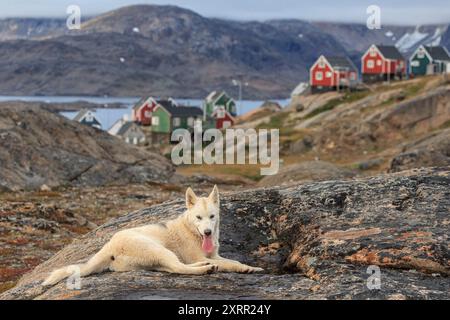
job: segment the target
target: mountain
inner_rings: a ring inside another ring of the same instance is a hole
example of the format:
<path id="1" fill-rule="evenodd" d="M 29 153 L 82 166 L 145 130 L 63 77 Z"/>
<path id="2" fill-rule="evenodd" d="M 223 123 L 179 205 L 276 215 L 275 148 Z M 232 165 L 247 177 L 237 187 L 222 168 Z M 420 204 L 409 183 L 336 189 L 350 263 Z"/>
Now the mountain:
<path id="1" fill-rule="evenodd" d="M 310 66 L 320 54 L 348 54 L 358 63 L 361 52 L 371 43 L 396 43 L 409 50 L 425 40 L 436 42 L 448 34 L 447 26 L 405 27 L 386 27 L 379 31 L 370 31 L 364 25 L 348 24 L 318 23 L 295 20 L 252 21 L 246 22 L 206 18 L 192 11 L 173 6 L 138 5 L 121 8 L 92 18 L 83 23 L 81 30 L 66 30 L 65 20 L 51 19 L 0 19 L 0 54 L 3 58 L 0 62 L 0 95 L 99 95 L 138 96 L 146 94 L 184 98 L 202 98 L 212 90 L 223 89 L 236 94 L 237 88 L 232 86 L 232 79 L 241 78 L 250 85 L 244 89 L 244 98 L 286 98 L 299 82 L 307 80 Z"/>
<path id="2" fill-rule="evenodd" d="M 53 35 L 57 33 L 63 33 L 66 28 L 66 19 L 54 19 L 32 18 L 8 18 L 6 19 L 0 19 L 0 41 L 22 39 L 30 39 L 48 36 L 52 34 Z"/>

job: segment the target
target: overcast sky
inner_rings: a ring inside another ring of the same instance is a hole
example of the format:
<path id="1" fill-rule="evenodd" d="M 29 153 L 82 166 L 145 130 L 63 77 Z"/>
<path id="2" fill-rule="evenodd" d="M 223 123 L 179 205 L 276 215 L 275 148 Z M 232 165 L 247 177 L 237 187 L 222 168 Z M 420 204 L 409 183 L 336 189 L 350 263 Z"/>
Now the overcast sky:
<path id="1" fill-rule="evenodd" d="M 405 24 L 409 25 L 433 23 L 450 23 L 450 0 L 317 0 L 186 0 L 156 0 L 150 1 L 118 0 L 0 0 L 0 17 L 66 17 L 66 7 L 71 4 L 79 5 L 84 16 L 96 15 L 120 7 L 133 4 L 168 4 L 175 5 L 190 9 L 208 17 L 217 17 L 244 20 L 260 20 L 284 18 L 294 18 L 307 20 L 357 22 L 365 23 L 367 18 L 366 7 L 372 4 L 378 5 L 381 9 L 381 22 L 387 24 Z"/>

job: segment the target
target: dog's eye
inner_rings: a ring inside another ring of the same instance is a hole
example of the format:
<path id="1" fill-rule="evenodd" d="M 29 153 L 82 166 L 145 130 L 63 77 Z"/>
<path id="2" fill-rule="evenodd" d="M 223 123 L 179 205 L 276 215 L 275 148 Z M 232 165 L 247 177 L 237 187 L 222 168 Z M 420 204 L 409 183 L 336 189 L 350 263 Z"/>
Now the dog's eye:
<path id="1" fill-rule="evenodd" d="M 203 218 L 200 216 L 196 216 L 197 219 L 200 220 Z"/>
<path id="2" fill-rule="evenodd" d="M 210 219 L 212 219 L 216 216 L 212 215 L 211 214 Z"/>

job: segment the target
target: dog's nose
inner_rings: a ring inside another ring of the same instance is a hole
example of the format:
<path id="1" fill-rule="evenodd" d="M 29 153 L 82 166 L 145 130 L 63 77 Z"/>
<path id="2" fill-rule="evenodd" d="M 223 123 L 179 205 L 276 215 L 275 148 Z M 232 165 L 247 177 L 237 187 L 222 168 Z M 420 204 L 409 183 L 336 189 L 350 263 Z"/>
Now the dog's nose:
<path id="1" fill-rule="evenodd" d="M 213 233 L 212 232 L 210 229 L 206 229 L 205 228 L 204 233 L 206 236 L 209 236 Z"/>

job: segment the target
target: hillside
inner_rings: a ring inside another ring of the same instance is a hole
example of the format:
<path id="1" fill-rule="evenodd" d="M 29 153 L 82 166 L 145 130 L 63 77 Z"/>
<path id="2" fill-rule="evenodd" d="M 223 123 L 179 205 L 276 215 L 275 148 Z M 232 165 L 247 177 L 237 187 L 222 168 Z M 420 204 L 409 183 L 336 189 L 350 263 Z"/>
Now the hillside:
<path id="1" fill-rule="evenodd" d="M 4 190 L 38 189 L 45 185 L 50 188 L 69 186 L 100 186 L 109 184 L 122 185 L 130 183 L 159 182 L 167 182 L 172 176 L 174 170 L 168 160 L 158 155 L 127 144 L 105 132 L 86 126 L 45 110 L 37 106 L 23 105 L 19 102 L 0 107 L 0 161 L 2 165 L 0 172 L 0 188 Z"/>
<path id="2" fill-rule="evenodd" d="M 311 181 L 349 178 L 430 166 L 450 166 L 449 132 L 450 116 L 450 81 L 440 76 L 433 76 L 386 84 L 378 84 L 360 91 L 336 93 L 308 94 L 295 97 L 287 108 L 277 112 L 266 112 L 264 108 L 260 108 L 246 115 L 248 121 L 241 121 L 235 126 L 239 128 L 272 129 L 280 129 L 280 171 L 278 175 L 265 177 L 260 175 L 260 165 L 227 165 L 211 168 L 207 166 L 190 166 L 178 168 L 178 172 L 190 175 L 193 171 L 211 175 L 230 174 L 240 174 L 259 182 L 262 186 L 298 183 L 302 181 Z"/>
<path id="3" fill-rule="evenodd" d="M 264 99 L 287 98 L 299 82 L 308 79 L 308 69 L 319 54 L 348 54 L 358 65 L 361 52 L 371 43 L 396 43 L 403 38 L 399 44 L 408 52 L 422 43 L 449 43 L 450 35 L 447 25 L 438 26 L 408 27 L 384 26 L 382 30 L 370 31 L 363 25 L 308 22 L 297 20 L 284 20 L 260 22 L 243 22 L 203 17 L 189 10 L 171 6 L 138 5 L 121 8 L 86 20 L 79 31 L 70 31 L 65 28 L 65 21 L 56 19 L 0 19 L 0 95 L 87 95 L 138 96 L 150 93 L 157 96 L 175 96 L 181 98 L 204 98 L 211 90 L 224 89 L 230 92 L 237 92 L 230 80 L 242 76 L 249 84 L 244 93 L 247 99 Z"/>
<path id="4" fill-rule="evenodd" d="M 264 267 L 266 272 L 259 274 L 246 274 L 220 273 L 203 276 L 170 275 L 158 272 L 140 271 L 95 274 L 81 279 L 80 290 L 70 290 L 64 281 L 53 287 L 44 287 L 40 284 L 51 270 L 66 265 L 85 261 L 118 231 L 127 228 L 163 221 L 184 212 L 184 201 L 180 199 L 133 212 L 112 220 L 72 243 L 21 279 L 15 288 L 0 294 L 0 299 L 180 299 L 188 297 L 192 299 L 371 299 L 449 299 L 446 278 L 450 273 L 446 248 L 448 241 L 448 220 L 450 172 L 446 170 L 428 169 L 391 175 L 384 175 L 347 182 L 335 181 L 308 183 L 286 188 L 256 189 L 225 194 L 221 200 L 221 251 L 223 256 Z M 381 290 L 367 290 L 369 265 L 379 266 L 381 270 Z"/>

